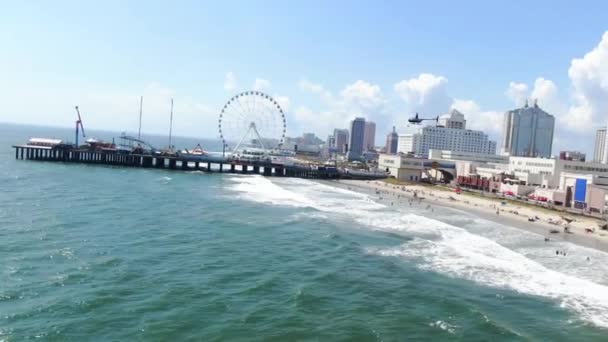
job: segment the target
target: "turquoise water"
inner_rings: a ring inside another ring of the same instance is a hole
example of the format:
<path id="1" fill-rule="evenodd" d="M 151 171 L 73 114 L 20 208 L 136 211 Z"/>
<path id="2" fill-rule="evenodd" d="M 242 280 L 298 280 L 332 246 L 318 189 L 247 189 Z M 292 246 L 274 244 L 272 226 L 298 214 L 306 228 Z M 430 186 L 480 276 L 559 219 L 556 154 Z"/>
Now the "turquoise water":
<path id="1" fill-rule="evenodd" d="M 165 340 L 374 341 L 417 340 L 512 341 L 606 340 L 608 335 L 608 255 L 566 243 L 545 244 L 539 236 L 485 220 L 463 212 L 437 207 L 431 212 L 421 206 L 373 201 L 372 195 L 357 193 L 325 183 L 294 179 L 270 179 L 257 176 L 224 175 L 21 161 L 16 161 L 10 145 L 31 136 L 71 136 L 69 131 L 0 125 L 0 341 L 45 340 L 100 341 Z M 567 249 L 568 257 L 555 257 L 554 250 Z M 182 139 L 185 148 L 197 141 Z M 214 149 L 212 141 L 204 146 Z"/>

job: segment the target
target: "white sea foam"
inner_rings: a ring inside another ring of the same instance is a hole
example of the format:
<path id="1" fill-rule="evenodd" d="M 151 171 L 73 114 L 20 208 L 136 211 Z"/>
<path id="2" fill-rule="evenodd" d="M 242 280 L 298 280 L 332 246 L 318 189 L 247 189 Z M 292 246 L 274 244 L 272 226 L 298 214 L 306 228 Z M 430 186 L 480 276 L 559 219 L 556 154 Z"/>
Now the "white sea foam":
<path id="1" fill-rule="evenodd" d="M 463 229 L 430 219 L 421 217 L 417 224 L 421 226 L 433 227 L 442 236 L 438 239 L 427 239 L 419 237 L 399 247 L 382 249 L 368 249 L 372 253 L 384 256 L 395 256 L 409 258 L 417 261 L 420 268 L 434 271 L 456 277 L 468 279 L 484 285 L 510 289 L 521 293 L 545 297 L 557 300 L 561 306 L 578 312 L 582 318 L 600 326 L 608 327 L 608 286 L 596 283 L 588 279 L 576 277 L 549 268 L 521 254 L 507 248 L 489 239 L 470 233 Z M 594 272 L 581 261 L 577 267 L 586 267 L 587 273 Z"/>
<path id="2" fill-rule="evenodd" d="M 311 181 L 299 179 L 270 179 L 259 176 L 232 177 L 230 189 L 240 194 L 243 199 L 276 205 L 313 208 L 327 215 L 327 219 L 337 216 L 348 219 L 362 226 L 378 230 L 397 232 L 414 238 L 400 247 L 370 247 L 366 250 L 375 255 L 408 258 L 421 268 L 455 277 L 468 279 L 483 285 L 513 290 L 519 293 L 549 298 L 558 302 L 561 306 L 579 314 L 581 318 L 599 326 L 608 327 L 608 265 L 608 254 L 578 246 L 565 242 L 546 244 L 537 235 L 479 219 L 467 220 L 470 214 L 451 211 L 448 215 L 436 213 L 437 218 L 458 215 L 469 215 L 458 221 L 467 222 L 463 228 L 420 215 L 426 211 L 413 209 L 387 210 L 386 206 L 372 201 L 369 196 Z M 555 256 L 555 248 L 568 251 L 568 257 Z M 585 261 L 590 254 L 593 261 Z"/>

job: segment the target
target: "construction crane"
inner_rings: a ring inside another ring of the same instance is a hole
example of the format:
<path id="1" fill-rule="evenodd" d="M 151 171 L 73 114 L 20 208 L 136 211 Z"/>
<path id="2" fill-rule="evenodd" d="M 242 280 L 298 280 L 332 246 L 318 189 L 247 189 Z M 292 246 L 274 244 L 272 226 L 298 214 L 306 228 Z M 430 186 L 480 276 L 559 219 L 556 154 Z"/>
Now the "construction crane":
<path id="1" fill-rule="evenodd" d="M 76 110 L 78 116 L 78 120 L 76 121 L 75 130 L 75 144 L 77 148 L 79 146 L 78 142 L 79 138 L 79 128 L 82 132 L 82 135 L 84 139 L 86 137 L 84 128 L 82 122 L 81 117 L 78 106 L 75 106 L 75 110 Z"/>

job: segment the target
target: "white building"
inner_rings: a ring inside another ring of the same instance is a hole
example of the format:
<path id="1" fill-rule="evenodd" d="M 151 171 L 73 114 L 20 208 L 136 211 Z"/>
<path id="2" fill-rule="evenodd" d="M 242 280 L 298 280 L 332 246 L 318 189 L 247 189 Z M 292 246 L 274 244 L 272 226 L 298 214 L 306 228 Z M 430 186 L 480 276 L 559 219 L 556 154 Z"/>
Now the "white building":
<path id="1" fill-rule="evenodd" d="M 401 154 L 379 154 L 378 161 L 378 169 L 389 171 L 392 176 L 399 180 L 412 181 L 419 181 L 425 178 L 429 179 L 442 180 L 447 182 L 456 177 L 456 170 L 454 162 L 448 161 L 438 161 Z"/>
<path id="2" fill-rule="evenodd" d="M 513 173 L 517 179 L 524 181 L 528 184 L 552 188 L 557 188 L 563 185 L 560 179 L 563 173 L 573 174 L 581 178 L 589 178 L 592 184 L 603 185 L 608 185 L 608 165 L 595 162 L 585 162 L 579 161 L 543 158 L 515 157 L 509 157 L 509 172 Z"/>
<path id="3" fill-rule="evenodd" d="M 466 121 L 463 114 L 453 109 L 449 114 L 442 116 L 439 121 L 440 125 L 436 126 L 426 126 L 421 128 L 415 133 L 399 135 L 398 152 L 407 153 L 411 153 L 422 156 L 427 156 L 430 149 L 443 150 L 447 150 L 457 152 L 466 152 L 484 154 L 496 154 L 496 142 L 488 140 L 488 136 L 481 131 L 470 130 L 466 129 Z"/>
<path id="4" fill-rule="evenodd" d="M 607 130 L 605 126 L 596 130 L 596 136 L 594 148 L 594 156 L 593 161 L 597 162 L 608 163 L 608 155 L 606 135 Z"/>
<path id="5" fill-rule="evenodd" d="M 465 176 L 478 175 L 478 168 L 497 168 L 492 164 L 497 164 L 506 166 L 509 161 L 509 157 L 495 154 L 476 153 L 439 150 L 429 150 L 429 159 L 436 160 L 454 161 L 456 168 L 456 172 L 458 176 Z M 491 176 L 486 178 L 492 178 L 494 174 Z M 503 172 L 502 170 L 497 173 Z"/>
<path id="6" fill-rule="evenodd" d="M 424 170 L 424 159 L 405 156 L 404 155 L 384 154 L 380 154 L 378 161 L 378 168 L 382 170 L 388 170 L 392 176 L 399 180 L 412 181 L 418 181 L 422 178 L 422 174 Z"/>

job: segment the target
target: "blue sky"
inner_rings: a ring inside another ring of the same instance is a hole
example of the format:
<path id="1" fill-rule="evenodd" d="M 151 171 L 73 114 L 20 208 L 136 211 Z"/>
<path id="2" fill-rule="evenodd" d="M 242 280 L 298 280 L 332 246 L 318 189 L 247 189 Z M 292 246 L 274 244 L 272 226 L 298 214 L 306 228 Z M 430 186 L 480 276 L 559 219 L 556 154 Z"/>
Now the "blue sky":
<path id="1" fill-rule="evenodd" d="M 501 113 L 535 94 L 542 107 L 558 112 L 556 148 L 570 147 L 592 152 L 593 128 L 608 120 L 608 105 L 600 97 L 608 97 L 608 64 L 602 38 L 607 29 L 608 2 L 535 1 L 456 2 L 442 1 L 174 1 L 109 1 L 99 2 L 67 1 L 5 1 L 0 18 L 0 74 L 3 80 L 0 84 L 0 121 L 72 126 L 74 104 L 80 104 L 87 124 L 99 129 L 136 130 L 139 95 L 144 95 L 144 131 L 164 133 L 170 96 L 176 99 L 175 133 L 192 136 L 216 137 L 216 117 L 224 102 L 235 92 L 252 88 L 257 78 L 261 89 L 278 98 L 286 109 L 290 135 L 312 130 L 323 136 L 334 126 L 343 124 L 360 114 L 378 122 L 378 142 L 392 124 L 404 129 L 407 116 L 416 109 L 434 116 L 455 107 L 464 112 L 472 127 L 486 130 L 499 141 Z M 572 68 L 572 60 L 582 59 L 581 67 Z M 228 73 L 236 81 L 226 85 Z M 579 124 L 567 127 L 574 117 Z M 596 49 L 595 55 L 584 57 Z"/>

